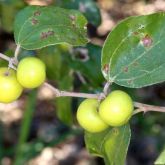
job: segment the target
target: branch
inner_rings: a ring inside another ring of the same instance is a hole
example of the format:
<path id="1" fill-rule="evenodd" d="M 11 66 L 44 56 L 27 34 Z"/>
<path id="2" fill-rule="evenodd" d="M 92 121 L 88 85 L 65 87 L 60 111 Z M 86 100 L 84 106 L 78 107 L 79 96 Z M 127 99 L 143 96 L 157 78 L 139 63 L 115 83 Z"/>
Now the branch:
<path id="1" fill-rule="evenodd" d="M 1 58 L 9 62 L 11 59 L 11 58 L 1 53 L 0 54 L 0 58 Z"/>
<path id="2" fill-rule="evenodd" d="M 73 92 L 61 91 L 58 89 L 47 83 L 44 83 L 45 87 L 46 86 L 53 91 L 56 97 L 72 97 L 89 98 L 94 98 L 100 100 L 104 99 L 108 93 L 109 87 L 111 83 L 109 82 L 107 82 L 104 87 L 103 92 L 98 94 L 79 93 Z M 165 112 L 165 107 L 151 105 L 135 102 L 134 101 L 134 105 L 137 109 L 133 112 L 133 116 L 134 115 L 138 113 L 143 112 L 145 113 L 149 111 L 161 112 Z M 11 58 L 1 53 L 0 54 L 0 58 L 1 58 L 9 62 L 9 67 L 15 69 L 16 71 L 14 64 L 17 65 L 17 61 L 14 60 L 18 57 L 18 55 L 20 50 L 20 46 L 18 44 L 17 47 L 15 51 L 15 55 L 14 58 Z"/>
<path id="3" fill-rule="evenodd" d="M 150 105 L 137 102 L 134 102 L 134 106 L 138 108 L 138 109 L 135 110 L 133 114 L 134 115 L 138 113 L 143 112 L 145 113 L 149 111 L 161 112 L 165 112 L 165 107 Z"/>
<path id="4" fill-rule="evenodd" d="M 52 90 L 56 98 L 57 97 L 71 97 L 88 98 L 92 98 L 100 100 L 100 99 L 104 99 L 106 97 L 104 93 L 93 94 L 83 93 L 70 92 L 66 91 L 61 91 L 58 89 L 47 83 L 44 83 L 45 86 Z M 145 104 L 137 102 L 134 102 L 134 107 L 138 108 L 133 112 L 133 116 L 134 115 L 138 113 L 143 112 L 145 113 L 149 111 L 161 112 L 165 112 L 165 107 L 156 106 L 152 105 Z"/>
<path id="5" fill-rule="evenodd" d="M 71 92 L 65 91 L 61 91 L 58 89 L 47 83 L 45 83 L 43 84 L 54 92 L 55 97 L 73 97 L 86 98 L 90 98 L 99 99 L 101 94 L 103 93 L 95 94 L 81 93 Z"/>

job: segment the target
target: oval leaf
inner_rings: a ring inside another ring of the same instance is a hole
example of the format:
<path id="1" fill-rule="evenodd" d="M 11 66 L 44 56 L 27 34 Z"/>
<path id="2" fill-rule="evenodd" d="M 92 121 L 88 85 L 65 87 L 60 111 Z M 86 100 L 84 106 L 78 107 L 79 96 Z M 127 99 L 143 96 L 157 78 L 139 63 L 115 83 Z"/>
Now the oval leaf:
<path id="1" fill-rule="evenodd" d="M 158 83 L 165 81 L 165 71 L 164 73 L 165 65 L 165 57 L 164 53 L 165 47 L 164 48 L 165 36 L 165 30 L 164 32 L 165 24 L 165 13 L 156 13 L 149 15 L 145 16 L 141 16 L 131 17 L 119 23 L 117 27 L 110 33 L 105 42 L 102 53 L 102 72 L 105 78 L 109 81 L 114 82 L 120 85 L 128 87 L 137 88 L 146 86 Z"/>
<path id="2" fill-rule="evenodd" d="M 15 21 L 14 26 L 14 34 L 16 43 L 20 45 L 22 47 L 26 49 L 36 49 L 44 47 L 49 45 L 53 45 L 65 42 L 66 43 L 73 45 L 83 45 L 87 43 L 87 37 L 86 32 L 87 34 L 86 26 L 87 22 L 85 18 L 80 12 L 73 10 L 69 10 L 55 7 L 51 6 L 44 7 L 34 6 L 29 6 L 24 9 L 20 12 L 18 14 Z"/>
<path id="3" fill-rule="evenodd" d="M 125 126 L 114 128 L 110 128 L 100 133 L 93 134 L 91 133 L 86 132 L 85 135 L 85 140 L 87 148 L 88 149 L 90 153 L 103 157 L 106 164 L 107 165 L 124 165 L 128 148 L 130 141 L 131 133 L 129 125 L 123 125 Z"/>

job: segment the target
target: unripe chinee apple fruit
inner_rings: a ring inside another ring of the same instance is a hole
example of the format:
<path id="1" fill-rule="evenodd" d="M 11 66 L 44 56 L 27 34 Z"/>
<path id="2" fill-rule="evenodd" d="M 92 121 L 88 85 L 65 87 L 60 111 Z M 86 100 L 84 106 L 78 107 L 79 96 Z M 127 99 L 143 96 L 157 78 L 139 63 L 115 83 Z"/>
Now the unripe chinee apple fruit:
<path id="1" fill-rule="evenodd" d="M 28 88 L 35 88 L 39 86 L 45 81 L 46 73 L 45 64 L 39 59 L 35 57 L 27 57 L 23 59 L 19 62 L 17 69 L 17 78 L 19 82 L 23 87 Z"/>
<path id="2" fill-rule="evenodd" d="M 132 116 L 133 108 L 133 102 L 131 98 L 128 94 L 123 91 L 119 90 L 118 90 L 111 92 L 101 103 L 99 108 L 99 112 L 100 116 L 104 122 L 105 121 L 108 125 L 113 126 L 121 126 L 127 123 L 131 116 Z"/>
<path id="3" fill-rule="evenodd" d="M 15 101 L 21 94 L 23 90 L 23 87 L 21 86 L 17 80 L 15 71 L 13 69 L 9 69 L 6 67 L 1 67 L 0 70 L 0 102 L 3 103 L 9 103 Z"/>
<path id="4" fill-rule="evenodd" d="M 83 101 L 80 105 L 77 112 L 77 119 L 79 123 L 83 128 L 89 132 L 96 133 L 96 132 L 100 132 L 106 129 L 107 127 L 108 129 L 108 126 L 100 117 L 97 110 L 99 105 L 99 103 L 97 99 L 87 99 Z"/>

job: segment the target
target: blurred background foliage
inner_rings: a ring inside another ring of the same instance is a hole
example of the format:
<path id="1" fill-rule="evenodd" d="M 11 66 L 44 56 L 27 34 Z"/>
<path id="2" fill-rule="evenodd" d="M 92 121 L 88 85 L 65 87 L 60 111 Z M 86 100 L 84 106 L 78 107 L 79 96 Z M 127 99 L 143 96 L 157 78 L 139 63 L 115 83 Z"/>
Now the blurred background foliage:
<path id="1" fill-rule="evenodd" d="M 107 35 L 120 20 L 132 15 L 139 15 L 152 13 L 160 11 L 165 11 L 165 0 L 71 0 L 0 0 L 0 51 L 9 56 L 13 55 L 15 46 L 13 34 L 13 23 L 16 13 L 27 5 L 52 5 L 66 8 L 79 10 L 85 15 L 88 20 L 88 35 L 91 42 L 83 47 L 74 47 L 67 45 L 62 45 L 50 46 L 39 50 L 33 51 L 21 50 L 19 59 L 29 56 L 37 56 L 45 62 L 47 69 L 47 81 L 61 90 L 80 92 L 97 93 L 101 91 L 105 82 L 101 73 L 100 64 L 101 48 Z M 0 164 L 5 165 L 22 165 L 26 164 L 31 165 L 94 165 L 99 165 L 103 164 L 103 159 L 91 157 L 84 148 L 83 131 L 78 125 L 75 116 L 78 105 L 82 99 L 72 98 L 55 98 L 52 92 L 44 86 L 35 90 L 26 90 L 18 101 L 6 105 L 0 103 Z M 133 117 L 131 121 L 132 135 L 132 139 L 127 158 L 127 165 L 152 165 L 157 156 L 164 147 L 165 141 L 165 133 L 164 114 L 151 112 L 153 113 L 139 114 Z M 139 89 L 130 89 L 114 85 L 111 86 L 111 90 L 118 89 L 124 90 L 130 94 L 134 100 L 145 103 L 165 106 L 165 83 Z M 5 61 L 0 60 L 0 66 L 8 65 Z"/>

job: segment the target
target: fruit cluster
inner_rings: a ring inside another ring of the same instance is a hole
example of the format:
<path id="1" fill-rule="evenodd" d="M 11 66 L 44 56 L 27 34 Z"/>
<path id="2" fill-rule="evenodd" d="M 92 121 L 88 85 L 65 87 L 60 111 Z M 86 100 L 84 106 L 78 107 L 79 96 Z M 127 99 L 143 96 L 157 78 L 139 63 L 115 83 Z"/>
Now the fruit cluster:
<path id="1" fill-rule="evenodd" d="M 86 130 L 93 133 L 100 132 L 106 129 L 110 126 L 114 127 L 121 126 L 127 123 L 130 118 L 131 118 L 133 110 L 133 102 L 130 96 L 126 93 L 122 91 L 118 90 L 111 92 L 101 103 L 96 99 L 87 99 L 82 102 L 79 107 L 77 113 L 77 119 L 80 125 Z"/>
<path id="2" fill-rule="evenodd" d="M 26 57 L 20 61 L 17 67 L 17 71 L 14 70 L 10 68 L 5 67 L 1 67 L 0 70 L 0 102 L 3 103 L 9 103 L 15 101 L 21 94 L 23 90 L 23 88 L 27 88 L 30 89 L 35 88 L 39 86 L 45 81 L 46 73 L 46 68 L 44 63 L 39 59 L 35 57 Z"/>

